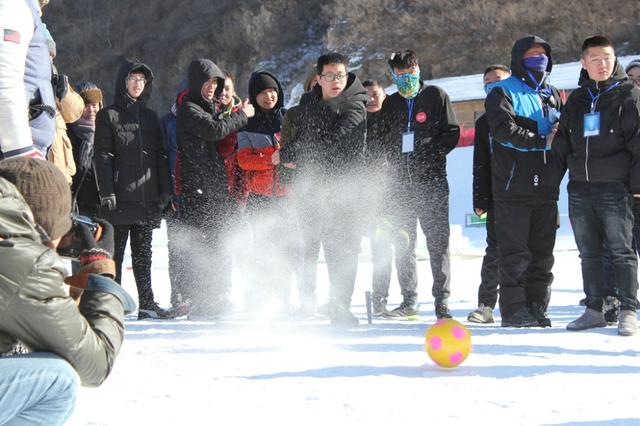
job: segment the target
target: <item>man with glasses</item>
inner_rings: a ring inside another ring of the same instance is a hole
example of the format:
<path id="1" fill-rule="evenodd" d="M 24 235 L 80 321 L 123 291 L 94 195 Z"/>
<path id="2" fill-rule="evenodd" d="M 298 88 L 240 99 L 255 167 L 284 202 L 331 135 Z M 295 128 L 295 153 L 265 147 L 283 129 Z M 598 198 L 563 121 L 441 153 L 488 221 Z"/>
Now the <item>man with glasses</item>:
<path id="1" fill-rule="evenodd" d="M 569 215 L 581 260 L 586 309 L 582 316 L 567 325 L 567 330 L 576 331 L 607 326 L 603 311 L 603 276 L 602 269 L 603 247 L 606 246 L 614 268 L 620 306 L 618 334 L 628 336 L 637 334 L 637 259 L 632 247 L 633 199 L 640 196 L 640 89 L 630 82 L 622 67 L 616 58 L 613 43 L 607 38 L 598 34 L 583 41 L 581 60 L 582 66 L 578 88 L 569 96 L 553 141 L 553 150 L 569 171 Z"/>
<path id="2" fill-rule="evenodd" d="M 426 239 L 433 279 L 432 294 L 435 300 L 435 311 L 437 318 L 451 318 L 447 303 L 450 292 L 449 229 L 449 189 L 446 173 L 446 156 L 457 144 L 460 132 L 458 123 L 447 94 L 437 86 L 427 86 L 421 81 L 418 57 L 414 51 L 408 49 L 392 55 L 388 62 L 398 91 L 387 97 L 380 112 L 382 142 L 387 148 L 387 158 L 389 162 L 390 183 L 385 212 L 389 220 L 407 240 L 401 245 L 398 241 L 395 246 L 398 270 L 403 301 L 400 306 L 387 313 L 391 317 L 404 317 L 416 315 L 417 290 L 416 245 L 418 219 Z"/>
<path id="3" fill-rule="evenodd" d="M 133 271 L 138 292 L 139 310 L 138 319 L 155 318 L 167 318 L 173 316 L 171 312 L 161 308 L 155 301 L 151 283 L 152 235 L 154 229 L 160 226 L 161 213 L 170 201 L 168 162 L 159 120 L 155 112 L 147 107 L 152 91 L 153 75 L 149 67 L 133 59 L 124 63 L 120 69 L 116 81 L 115 103 L 99 111 L 96 116 L 94 143 L 94 157 L 98 189 L 100 197 L 100 215 L 114 225 L 116 281 L 122 283 L 122 268 L 127 241 L 130 235 Z"/>
<path id="4" fill-rule="evenodd" d="M 327 313 L 334 325 L 357 325 L 358 321 L 350 311 L 351 299 L 355 283 L 361 238 L 359 207 L 363 177 L 366 124 L 366 92 L 356 75 L 347 72 L 348 58 L 338 53 L 329 53 L 318 58 L 316 69 L 319 79 L 313 90 L 303 95 L 295 119 L 296 136 L 291 141 L 283 141 L 282 162 L 295 165 L 294 194 L 297 200 L 298 217 L 305 249 L 314 245 L 306 243 L 321 240 L 329 274 L 330 296 Z M 302 304 L 315 304 L 315 288 L 300 288 Z"/>

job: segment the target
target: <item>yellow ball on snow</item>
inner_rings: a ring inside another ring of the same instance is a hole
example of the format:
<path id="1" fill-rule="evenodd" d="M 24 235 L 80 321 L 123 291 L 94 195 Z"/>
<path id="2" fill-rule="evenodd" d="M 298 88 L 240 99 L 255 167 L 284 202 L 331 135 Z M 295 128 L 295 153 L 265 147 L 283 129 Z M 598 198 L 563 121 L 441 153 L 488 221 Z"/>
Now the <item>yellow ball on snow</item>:
<path id="1" fill-rule="evenodd" d="M 426 350 L 431 359 L 437 364 L 442 367 L 451 368 L 458 366 L 465 360 L 471 351 L 471 333 L 463 324 L 453 319 L 441 319 L 428 329 L 425 337 L 426 341 Z"/>

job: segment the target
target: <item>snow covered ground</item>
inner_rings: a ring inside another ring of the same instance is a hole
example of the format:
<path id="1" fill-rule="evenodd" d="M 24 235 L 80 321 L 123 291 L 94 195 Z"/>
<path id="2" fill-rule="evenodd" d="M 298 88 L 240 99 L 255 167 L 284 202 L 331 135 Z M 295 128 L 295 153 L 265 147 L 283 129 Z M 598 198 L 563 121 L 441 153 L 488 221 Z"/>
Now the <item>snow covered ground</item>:
<path id="1" fill-rule="evenodd" d="M 563 218 L 556 252 L 555 279 L 549 313 L 554 326 L 549 329 L 502 329 L 497 325 L 470 325 L 465 316 L 476 307 L 483 236 L 482 228 L 455 227 L 456 253 L 453 257 L 450 306 L 455 318 L 465 323 L 472 332 L 473 352 L 461 366 L 453 369 L 441 369 L 430 360 L 424 349 L 424 333 L 435 320 L 430 292 L 431 278 L 427 261 L 418 261 L 421 313 L 419 321 L 374 320 L 372 326 L 365 323 L 364 291 L 370 289 L 371 268 L 365 239 L 354 296 L 354 311 L 362 320 L 359 328 L 341 330 L 330 327 L 327 320 L 296 321 L 238 314 L 219 322 L 200 322 L 184 319 L 161 321 L 127 319 L 126 339 L 111 376 L 99 389 L 82 388 L 70 425 L 392 425 L 401 424 L 424 425 L 640 425 L 640 337 L 619 337 L 615 327 L 577 333 L 566 332 L 565 325 L 583 311 L 577 304 L 582 295 L 580 267 L 567 220 Z M 457 149 L 449 156 L 451 191 L 451 223 L 464 224 L 464 213 L 470 212 L 470 149 Z M 166 236 L 159 230 L 154 241 L 153 282 L 158 301 L 165 306 L 170 302 L 166 255 Z M 320 300 L 326 297 L 329 285 L 324 264 L 319 266 L 318 291 Z M 391 283 L 391 305 L 402 301 L 396 279 Z M 124 286 L 135 296 L 132 272 L 127 270 Z M 236 284 L 231 299 L 242 305 L 242 287 Z M 566 199 L 559 207 L 566 213 Z"/>

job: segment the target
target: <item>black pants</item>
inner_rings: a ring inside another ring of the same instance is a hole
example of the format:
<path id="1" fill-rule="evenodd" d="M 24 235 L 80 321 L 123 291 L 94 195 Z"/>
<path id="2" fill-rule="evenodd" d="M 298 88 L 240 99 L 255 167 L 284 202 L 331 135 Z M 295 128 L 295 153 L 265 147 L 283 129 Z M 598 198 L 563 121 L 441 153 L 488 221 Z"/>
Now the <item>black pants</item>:
<path id="1" fill-rule="evenodd" d="M 183 236 L 184 225 L 182 224 L 181 219 L 176 213 L 166 218 L 168 243 L 168 268 L 171 288 L 170 299 L 172 305 L 176 306 L 187 300 L 185 261 L 183 258 L 184 252 L 188 250 L 189 242 Z"/>
<path id="2" fill-rule="evenodd" d="M 244 252 L 244 256 L 252 256 L 248 261 L 251 269 L 249 285 L 245 297 L 249 306 L 262 304 L 266 299 L 274 297 L 286 305 L 290 304 L 291 279 L 299 264 L 300 240 L 295 214 L 287 208 L 288 198 L 272 196 L 263 196 L 251 193 L 247 201 L 246 210 L 246 216 L 252 227 L 252 247 L 251 254 Z"/>
<path id="3" fill-rule="evenodd" d="M 638 286 L 637 279 L 637 257 L 632 245 L 633 211 L 633 201 L 625 186 L 621 184 L 592 184 L 578 191 L 569 190 L 569 214 L 582 264 L 583 285 L 586 298 L 585 306 L 597 310 L 602 310 L 604 293 L 603 276 L 603 257 L 605 244 L 612 263 L 619 296 L 621 309 L 635 311 Z"/>
<path id="4" fill-rule="evenodd" d="M 121 225 L 114 225 L 114 259 L 116 266 L 116 281 L 121 284 L 124 254 L 128 238 L 130 237 L 130 241 L 133 271 L 138 294 L 139 307 L 142 309 L 152 309 L 154 306 L 154 296 L 151 283 L 152 241 L 153 225 L 149 223 L 141 223 L 143 224 Z"/>
<path id="5" fill-rule="evenodd" d="M 481 282 L 478 291 L 478 303 L 493 308 L 496 306 L 498 296 L 499 270 L 499 265 L 498 246 L 495 228 L 495 224 L 493 206 L 488 208 L 486 216 L 486 247 L 481 269 Z"/>
<path id="6" fill-rule="evenodd" d="M 217 198 L 209 199 L 200 196 L 184 197 L 184 213 L 182 219 L 182 226 L 181 237 L 186 243 L 182 258 L 184 265 L 184 291 L 191 302 L 191 312 L 200 315 L 216 315 L 225 309 L 231 287 L 231 277 L 233 265 L 233 259 L 230 241 L 234 221 L 232 217 L 237 210 L 232 199 L 225 194 Z"/>
<path id="7" fill-rule="evenodd" d="M 297 200 L 297 215 L 302 237 L 305 265 L 304 282 L 300 288 L 301 298 L 303 302 L 310 299 L 315 300 L 315 277 L 311 281 L 311 273 L 310 264 L 317 262 L 317 249 L 320 242 L 323 247 L 328 270 L 330 286 L 330 303 L 350 306 L 356 278 L 361 235 L 358 219 L 353 205 L 345 200 L 333 200 L 330 194 L 320 194 L 319 190 L 316 197 L 304 197 Z"/>
<path id="8" fill-rule="evenodd" d="M 500 309 L 503 318 L 513 315 L 520 307 L 535 302 L 547 307 L 550 297 L 550 287 L 553 280 L 552 268 L 554 261 L 553 252 L 556 236 L 558 211 L 556 202 L 526 201 L 499 201 L 494 201 L 495 223 L 499 255 Z"/>

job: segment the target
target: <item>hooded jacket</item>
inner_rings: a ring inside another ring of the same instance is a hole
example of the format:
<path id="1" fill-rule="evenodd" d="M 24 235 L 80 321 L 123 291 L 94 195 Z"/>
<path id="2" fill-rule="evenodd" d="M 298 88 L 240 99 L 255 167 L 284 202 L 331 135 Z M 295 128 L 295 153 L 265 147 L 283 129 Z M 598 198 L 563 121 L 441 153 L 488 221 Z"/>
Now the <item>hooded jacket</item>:
<path id="1" fill-rule="evenodd" d="M 551 71 L 553 64 L 550 45 L 537 36 L 529 36 L 516 41 L 512 49 L 511 66 L 512 76 L 489 86 L 490 92 L 485 101 L 486 115 L 493 140 L 492 175 L 493 196 L 495 200 L 526 200 L 530 199 L 557 200 L 562 176 L 558 174 L 558 161 L 547 154 L 546 137 L 551 131 L 552 126 L 557 122 L 562 104 L 558 91 L 548 83 L 547 76 Z M 543 45 L 549 60 L 545 73 L 536 74 L 525 70 L 521 62 L 526 51 L 535 43 Z"/>
<path id="2" fill-rule="evenodd" d="M 158 199 L 161 194 L 169 194 L 169 178 L 167 160 L 160 123 L 156 113 L 146 106 L 152 92 L 153 74 L 145 64 L 138 62 L 126 61 L 120 69 L 116 81 L 114 103 L 98 112 L 96 118 L 94 142 L 94 156 L 98 188 L 101 198 L 112 194 L 116 196 L 117 209 L 113 211 L 101 211 L 101 216 L 115 225 L 132 224 L 149 221 L 158 221 L 160 217 Z M 140 72 L 145 75 L 146 83 L 141 94 L 136 101 L 127 93 L 126 80 L 131 72 Z"/>
<path id="3" fill-rule="evenodd" d="M 272 161 L 272 157 L 275 152 L 280 150 L 280 134 L 284 112 L 284 92 L 280 83 L 274 75 L 265 71 L 253 73 L 249 81 L 249 99 L 256 109 L 256 113 L 254 117 L 249 118 L 248 123 L 244 130 L 238 133 L 238 164 L 244 170 L 249 191 L 256 194 L 267 196 L 284 195 L 285 189 L 280 185 L 277 168 Z M 261 75 L 266 75 L 272 78 L 277 84 L 278 100 L 273 109 L 269 111 L 263 111 L 258 104 L 256 98 L 259 93 L 256 87 L 256 80 Z"/>
<path id="4" fill-rule="evenodd" d="M 327 183 L 326 178 L 337 178 L 349 174 L 364 166 L 364 156 L 366 144 L 366 103 L 368 99 L 365 89 L 355 74 L 348 73 L 347 83 L 342 93 L 330 99 L 323 100 L 321 86 L 316 85 L 312 91 L 304 94 L 298 107 L 295 112 L 295 122 L 291 125 L 295 130 L 292 134 L 292 138 L 283 147 L 282 163 L 290 162 L 296 164 L 297 179 L 301 177 L 307 177 Z"/>
<path id="5" fill-rule="evenodd" d="M 185 204 L 196 204 L 220 201 L 226 203 L 229 197 L 224 159 L 219 156 L 216 149 L 217 143 L 233 132 L 245 126 L 247 122 L 247 116 L 241 110 L 227 115 L 216 113 L 215 105 L 213 100 L 209 101 L 202 96 L 202 85 L 210 79 L 214 78 L 218 80 L 218 91 L 224 86 L 224 74 L 212 61 L 205 59 L 196 59 L 190 65 L 188 72 L 188 80 L 189 92 L 182 104 L 178 107 L 177 122 L 178 148 L 181 161 L 181 192 L 185 200 Z"/>
<path id="6" fill-rule="evenodd" d="M 0 355 L 11 353 L 18 343 L 24 345 L 31 351 L 53 352 L 67 360 L 78 373 L 85 386 L 98 386 L 108 376 L 122 344 L 124 333 L 124 311 L 122 302 L 112 293 L 84 290 L 79 306 L 67 294 L 63 280 L 66 268 L 55 251 L 42 244 L 42 239 L 36 228 L 31 211 L 17 188 L 5 179 L 0 178 L 0 272 Z M 104 286 L 120 287 L 113 281 L 100 275 L 91 275 L 90 279 Z"/>
<path id="7" fill-rule="evenodd" d="M 616 61 L 611 78 L 601 83 L 590 79 L 585 69 L 581 71 L 578 88 L 569 97 L 561 118 L 558 131 L 553 140 L 552 150 L 560 159 L 562 165 L 569 167 L 569 190 L 592 183 L 622 183 L 633 193 L 640 193 L 640 91 L 628 78 L 619 62 Z M 591 112 L 592 97 L 589 92 L 598 97 L 594 104 L 594 111 L 600 114 L 599 136 L 584 137 L 584 115 Z"/>

